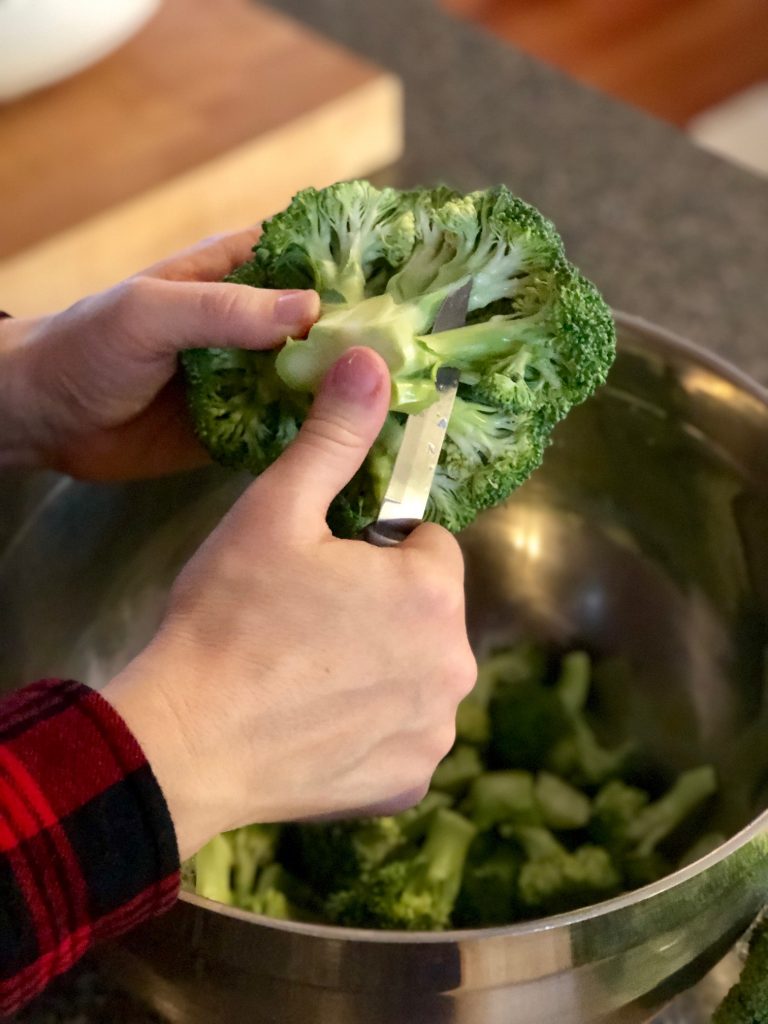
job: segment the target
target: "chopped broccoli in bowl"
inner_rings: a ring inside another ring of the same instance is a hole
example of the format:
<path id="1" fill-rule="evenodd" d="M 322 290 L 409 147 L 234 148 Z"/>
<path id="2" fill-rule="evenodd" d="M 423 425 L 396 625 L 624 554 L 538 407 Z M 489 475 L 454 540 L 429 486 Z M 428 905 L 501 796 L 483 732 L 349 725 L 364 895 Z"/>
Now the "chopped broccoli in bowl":
<path id="1" fill-rule="evenodd" d="M 570 652 L 549 668 L 544 650 L 523 644 L 480 661 L 477 686 L 466 700 L 483 713 L 481 730 L 473 728 L 474 742 L 457 730 L 456 743 L 435 772 L 429 792 L 418 805 L 397 815 L 328 823 L 249 826 L 216 838 L 197 855 L 186 879 L 203 896 L 270 916 L 376 929 L 437 930 L 503 925 L 575 909 L 652 882 L 717 844 L 712 832 L 701 834 L 701 818 L 718 785 L 710 766 L 692 767 L 668 782 L 666 789 L 649 788 L 633 774 L 624 743 L 603 748 L 595 737 L 588 713 L 593 664 L 585 652 Z M 558 752 L 571 740 L 576 753 L 587 749 L 589 758 L 571 757 L 560 775 L 552 766 Z M 527 702 L 534 710 L 518 716 Z M 601 769 L 587 773 L 584 764 Z"/>
<path id="2" fill-rule="evenodd" d="M 300 192 L 285 210 L 266 223 L 252 260 L 233 271 L 228 280 L 256 287 L 314 287 L 321 294 L 321 315 L 305 339 L 289 339 L 278 353 L 211 348 L 190 350 L 182 355 L 193 419 L 200 438 L 217 461 L 258 474 L 277 458 L 296 433 L 325 372 L 352 345 L 373 347 L 388 363 L 392 380 L 391 412 L 362 469 L 333 504 L 330 523 L 340 535 L 356 535 L 375 518 L 401 440 L 405 415 L 426 408 L 435 398 L 434 379 L 441 364 L 460 369 L 460 386 L 425 516 L 458 532 L 483 509 L 498 504 L 523 482 L 540 463 L 554 425 L 604 382 L 615 353 L 615 331 L 610 311 L 593 285 L 567 260 L 555 226 L 503 186 L 464 195 L 446 188 L 400 191 L 356 181 Z M 442 300 L 472 279 L 468 324 L 460 329 L 431 333 Z"/>

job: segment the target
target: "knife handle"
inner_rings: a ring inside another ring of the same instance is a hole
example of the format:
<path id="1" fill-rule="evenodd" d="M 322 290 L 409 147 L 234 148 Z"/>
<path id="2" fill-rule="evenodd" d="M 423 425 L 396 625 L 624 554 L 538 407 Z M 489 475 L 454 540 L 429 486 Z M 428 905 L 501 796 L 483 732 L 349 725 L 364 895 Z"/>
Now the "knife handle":
<path id="1" fill-rule="evenodd" d="M 361 536 L 367 543 L 380 547 L 393 547 L 398 545 L 404 540 L 423 522 L 418 519 L 401 519 L 399 520 L 386 520 L 373 522 L 362 532 Z"/>

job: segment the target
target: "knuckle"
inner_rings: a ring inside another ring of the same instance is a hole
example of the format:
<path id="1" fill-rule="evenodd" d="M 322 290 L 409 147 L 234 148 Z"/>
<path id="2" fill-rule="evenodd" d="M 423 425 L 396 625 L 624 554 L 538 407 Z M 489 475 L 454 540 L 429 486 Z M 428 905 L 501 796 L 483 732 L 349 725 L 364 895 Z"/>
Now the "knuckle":
<path id="1" fill-rule="evenodd" d="M 235 288 L 216 284 L 208 287 L 201 287 L 198 300 L 201 314 L 204 319 L 216 323 L 237 318 L 241 307 L 241 296 Z"/>
<path id="2" fill-rule="evenodd" d="M 452 694 L 461 699 L 473 689 L 477 679 L 477 661 L 472 651 L 467 647 L 464 651 L 452 658 L 447 667 L 446 678 L 446 684 Z"/>
<path id="3" fill-rule="evenodd" d="M 331 447 L 357 451 L 361 446 L 361 439 L 352 426 L 338 419 L 334 419 L 328 416 L 319 416 L 315 415 L 306 421 L 299 436 L 299 442 L 314 447 L 325 450 Z"/>
<path id="4" fill-rule="evenodd" d="M 113 313 L 119 317 L 134 317 L 142 311 L 155 291 L 156 283 L 150 278 L 139 275 L 128 279 L 115 286 L 111 292 Z"/>

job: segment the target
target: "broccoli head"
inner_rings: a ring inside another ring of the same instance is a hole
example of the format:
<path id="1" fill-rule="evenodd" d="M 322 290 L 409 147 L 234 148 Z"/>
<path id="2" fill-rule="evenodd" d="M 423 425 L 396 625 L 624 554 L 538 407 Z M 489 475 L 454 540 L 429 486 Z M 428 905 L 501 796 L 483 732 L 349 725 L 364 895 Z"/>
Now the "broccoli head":
<path id="1" fill-rule="evenodd" d="M 276 458 L 294 436 L 326 371 L 350 346 L 373 347 L 386 360 L 392 379 L 391 413 L 365 464 L 331 509 L 330 522 L 338 534 L 355 535 L 376 517 L 402 435 L 405 414 L 424 410 L 436 397 L 434 383 L 438 367 L 448 364 L 460 370 L 460 382 L 426 515 L 457 532 L 482 509 L 499 503 L 539 465 L 553 426 L 604 381 L 615 352 L 615 330 L 610 312 L 595 288 L 566 260 L 561 241 L 550 221 L 503 187 L 464 195 L 446 188 L 402 192 L 357 181 L 299 193 L 286 210 L 267 221 L 252 260 L 234 271 L 228 279 L 245 285 L 282 288 L 313 287 L 321 294 L 321 315 L 305 339 L 288 339 L 279 354 L 217 349 L 190 350 L 183 355 L 192 414 L 199 437 L 218 461 L 259 473 Z M 443 299 L 472 279 L 468 321 L 463 328 L 431 333 Z"/>

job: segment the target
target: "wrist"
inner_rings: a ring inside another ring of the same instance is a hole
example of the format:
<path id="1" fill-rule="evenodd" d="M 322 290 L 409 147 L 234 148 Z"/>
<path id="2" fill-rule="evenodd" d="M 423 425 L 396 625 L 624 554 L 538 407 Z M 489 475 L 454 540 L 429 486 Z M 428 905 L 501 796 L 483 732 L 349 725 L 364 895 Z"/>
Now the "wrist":
<path id="1" fill-rule="evenodd" d="M 179 673 L 179 660 L 164 657 L 150 646 L 101 690 L 101 695 L 114 707 L 136 739 L 144 754 L 162 791 L 174 825 L 181 861 L 186 860 L 226 826 L 218 818 L 218 801 L 209 799 L 212 789 L 206 777 L 205 766 L 194 751 L 193 732 L 184 712 L 169 698 L 167 681 Z"/>

